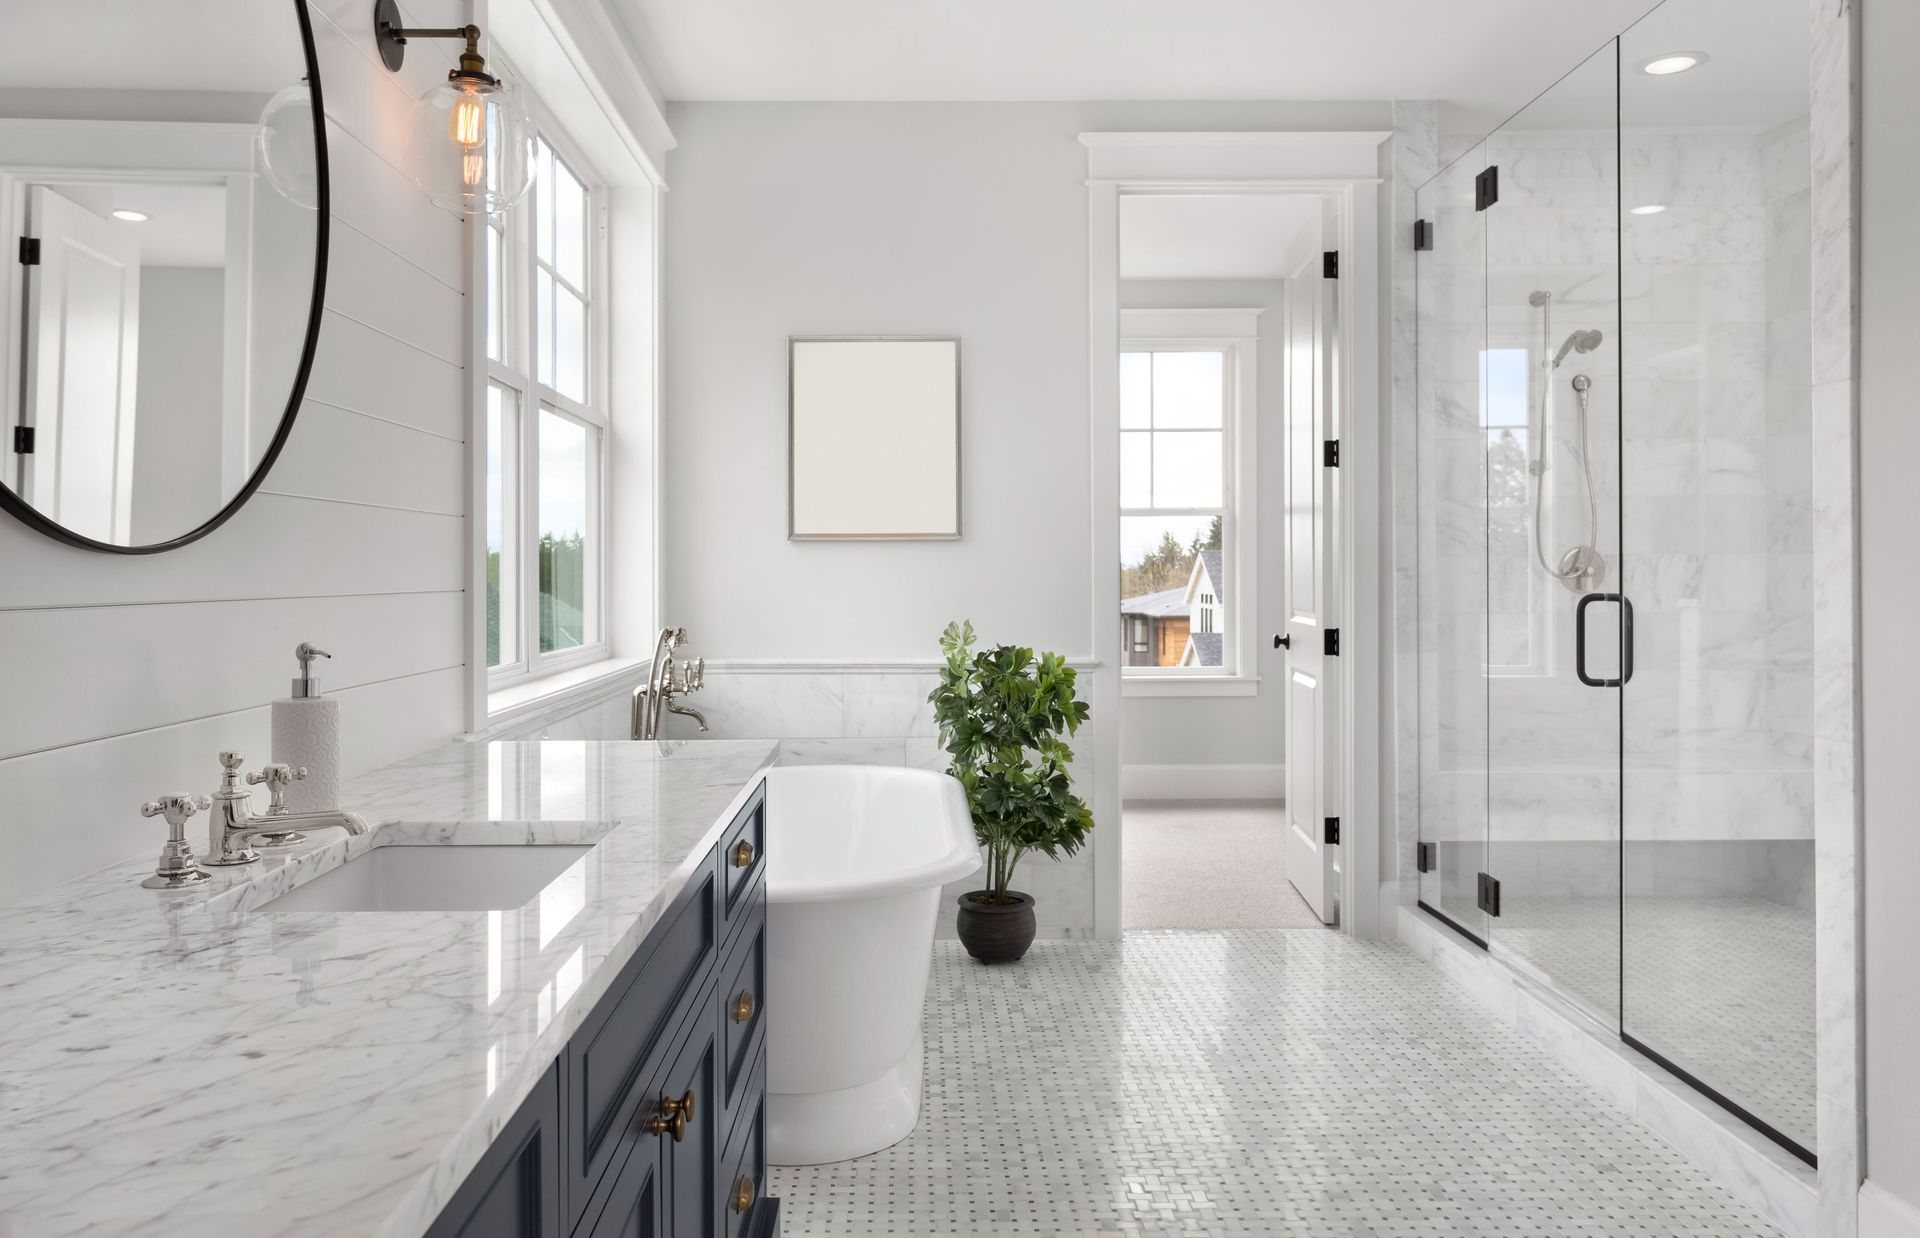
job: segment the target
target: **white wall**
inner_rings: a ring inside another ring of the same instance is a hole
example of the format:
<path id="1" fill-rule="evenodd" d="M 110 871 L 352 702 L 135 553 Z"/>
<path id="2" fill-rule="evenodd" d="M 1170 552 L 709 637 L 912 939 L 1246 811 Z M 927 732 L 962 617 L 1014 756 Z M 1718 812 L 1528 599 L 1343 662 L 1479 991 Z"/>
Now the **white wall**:
<path id="1" fill-rule="evenodd" d="M 1253 697 L 1128 697 L 1123 700 L 1121 754 L 1126 765 L 1245 765 L 1278 766 L 1284 762 L 1284 709 L 1282 689 L 1287 654 L 1272 647 L 1270 637 L 1283 623 L 1285 510 L 1278 500 L 1283 469 L 1286 360 L 1284 282 L 1271 280 L 1124 280 L 1120 283 L 1122 308 L 1250 308 L 1264 311 L 1257 320 L 1257 474 L 1262 480 L 1256 546 L 1258 558 L 1255 605 L 1249 613 L 1256 633 L 1254 674 L 1261 678 Z"/>
<path id="2" fill-rule="evenodd" d="M 705 104 L 675 104 L 666 229 L 666 336 L 663 620 L 688 626 L 700 652 L 721 659 L 825 659 L 813 674 L 937 657 L 937 635 L 948 620 L 970 616 L 986 642 L 1010 641 L 1084 658 L 1092 651 L 1095 614 L 1091 600 L 1086 152 L 1075 140 L 1080 131 L 1379 130 L 1391 124 L 1388 104 Z M 785 340 L 791 334 L 953 334 L 962 338 L 963 538 L 945 543 L 787 543 Z M 1021 884 L 1053 888 L 1039 909 L 1043 926 L 1070 931 L 1091 928 L 1091 897 L 1023 864 Z M 810 672 L 796 668 L 793 685 L 755 684 L 761 700 L 805 699 Z M 1080 781 L 1091 803 L 1092 784 L 1119 771 L 1091 770 Z M 1091 890 L 1091 856 L 1071 879 Z M 1084 729 L 1075 749 L 1093 753 L 1097 742 Z M 1094 702 L 1095 727 L 1106 725 L 1107 702 Z"/>
<path id="3" fill-rule="evenodd" d="M 1920 42 L 1920 7 L 1886 3 L 1863 8 L 1860 420 L 1862 694 L 1865 843 L 1866 1175 L 1877 1186 L 1920 1209 L 1920 975 L 1912 954 L 1920 935 L 1920 831 L 1914 828 L 1914 804 L 1920 800 L 1920 766 L 1912 757 L 1920 732 L 1914 700 L 1920 695 L 1920 653 L 1911 631 L 1920 607 L 1920 581 L 1912 566 L 1913 529 L 1920 523 L 1920 492 L 1913 480 L 1920 458 L 1920 400 L 1916 400 L 1912 364 L 1915 338 L 1920 336 L 1920 240 L 1911 227 L 1912 204 L 1920 197 L 1920 137 L 1911 120 L 1920 108 L 1920 85 L 1910 69 Z M 1920 1214 L 1909 1231 L 1920 1235 Z"/>
<path id="4" fill-rule="evenodd" d="M 0 903 L 21 902 L 50 883 L 132 855 L 157 854 L 164 827 L 137 815 L 138 802 L 164 792 L 213 789 L 218 749 L 242 748 L 253 763 L 268 759 L 268 700 L 286 693 L 294 643 L 310 638 L 335 652 L 326 685 L 343 703 L 344 761 L 349 774 L 403 757 L 460 731 L 464 698 L 464 274 L 461 225 L 426 202 L 404 174 L 400 130 L 405 108 L 452 63 L 423 44 L 398 77 L 379 67 L 369 30 L 372 7 L 355 0 L 316 0 L 311 4 L 327 105 L 333 170 L 332 269 L 320 345 L 306 402 L 285 453 L 251 503 L 222 529 L 190 547 L 160 556 L 120 557 L 71 550 L 6 519 L 0 527 L 0 666 L 0 793 L 10 862 L 0 869 Z M 413 0 L 408 15 L 428 25 L 464 22 L 458 0 Z"/>
<path id="5" fill-rule="evenodd" d="M 141 269 L 132 524 L 134 541 L 163 541 L 190 530 L 208 517 L 210 504 L 221 495 L 222 364 L 225 269 L 218 267 L 145 267 Z"/>

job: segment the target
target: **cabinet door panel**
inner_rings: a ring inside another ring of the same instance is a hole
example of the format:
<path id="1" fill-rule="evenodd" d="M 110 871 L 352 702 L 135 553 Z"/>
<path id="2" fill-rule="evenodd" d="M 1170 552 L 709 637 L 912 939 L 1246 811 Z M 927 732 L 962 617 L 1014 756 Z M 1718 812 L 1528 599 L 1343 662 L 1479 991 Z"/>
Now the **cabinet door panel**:
<path id="1" fill-rule="evenodd" d="M 558 1081 L 556 1069 L 549 1069 L 426 1233 L 426 1238 L 558 1238 L 562 1233 L 559 1200 L 560 1173 L 559 1160 Z"/>
<path id="2" fill-rule="evenodd" d="M 658 925 L 568 1045 L 568 1180 L 570 1223 L 576 1225 L 603 1194 L 608 1170 L 628 1158 L 632 1131 L 652 1097 L 651 1084 L 687 1014 L 690 1002 L 710 983 L 717 950 L 719 880 L 711 853 L 684 893 Z"/>
<path id="3" fill-rule="evenodd" d="M 662 1231 L 662 1193 L 661 1156 L 658 1147 L 650 1143 L 637 1147 L 617 1175 L 604 1207 L 591 1229 L 589 1238 L 658 1238 Z"/>
<path id="4" fill-rule="evenodd" d="M 711 1238 L 721 1230 L 716 1218 L 722 1113 L 719 1090 L 718 1001 L 705 1006 L 666 1078 L 665 1098 L 683 1098 L 691 1092 L 695 1100 L 695 1118 L 689 1122 L 682 1140 L 661 1139 L 665 1191 L 666 1233 L 678 1238 Z"/>

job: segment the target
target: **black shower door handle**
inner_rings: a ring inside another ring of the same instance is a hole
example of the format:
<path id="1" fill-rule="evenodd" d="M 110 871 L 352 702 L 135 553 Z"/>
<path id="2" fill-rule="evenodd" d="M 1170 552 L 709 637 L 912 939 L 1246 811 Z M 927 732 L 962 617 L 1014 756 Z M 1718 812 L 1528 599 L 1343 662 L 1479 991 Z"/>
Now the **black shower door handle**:
<path id="1" fill-rule="evenodd" d="M 1632 604 L 1625 595 L 1618 593 L 1588 593 L 1580 598 L 1576 611 L 1576 673 L 1582 684 L 1593 687 L 1619 687 L 1631 680 L 1633 670 L 1634 637 Z M 1608 679 L 1591 677 L 1586 670 L 1586 619 L 1588 607 L 1594 602 L 1617 602 L 1621 609 L 1620 677 Z"/>

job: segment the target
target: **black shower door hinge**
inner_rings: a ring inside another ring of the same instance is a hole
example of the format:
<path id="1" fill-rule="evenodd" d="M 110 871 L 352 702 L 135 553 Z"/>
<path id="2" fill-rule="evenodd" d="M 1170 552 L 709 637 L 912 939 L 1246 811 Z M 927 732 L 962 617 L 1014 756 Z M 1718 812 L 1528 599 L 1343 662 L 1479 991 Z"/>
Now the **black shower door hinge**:
<path id="1" fill-rule="evenodd" d="M 1490 165 L 1475 177 L 1475 210 L 1482 211 L 1496 203 L 1498 199 L 1498 176 L 1497 165 Z"/>
<path id="2" fill-rule="evenodd" d="M 23 236 L 19 238 L 18 260 L 20 264 L 31 266 L 41 264 L 41 242 L 39 238 Z"/>
<path id="3" fill-rule="evenodd" d="M 35 428 L 30 426 L 16 426 L 13 431 L 13 451 L 17 454 L 32 454 L 35 450 Z"/>
<path id="4" fill-rule="evenodd" d="M 1325 629 L 1323 651 L 1326 656 L 1340 656 L 1340 633 L 1338 628 Z"/>
<path id="5" fill-rule="evenodd" d="M 1416 867 L 1419 872 L 1429 872 L 1435 869 L 1435 855 L 1436 843 L 1421 842 L 1416 845 Z"/>
<path id="6" fill-rule="evenodd" d="M 1323 466 L 1329 468 L 1338 468 L 1340 464 L 1340 445 L 1338 439 L 1323 441 Z"/>
<path id="7" fill-rule="evenodd" d="M 1323 256 L 1323 279 L 1337 279 L 1339 275 L 1338 251 L 1324 251 Z"/>
<path id="8" fill-rule="evenodd" d="M 1418 250 L 1431 250 L 1433 246 L 1433 226 L 1431 222 L 1423 219 L 1417 219 L 1414 223 L 1414 232 L 1413 249 Z"/>
<path id="9" fill-rule="evenodd" d="M 1490 916 L 1498 917 L 1501 913 L 1501 891 L 1500 882 L 1487 873 L 1478 873 L 1477 896 L 1477 906 L 1481 911 Z"/>
<path id="10" fill-rule="evenodd" d="M 1326 817 L 1324 821 L 1324 842 L 1328 845 L 1340 845 L 1340 817 Z"/>

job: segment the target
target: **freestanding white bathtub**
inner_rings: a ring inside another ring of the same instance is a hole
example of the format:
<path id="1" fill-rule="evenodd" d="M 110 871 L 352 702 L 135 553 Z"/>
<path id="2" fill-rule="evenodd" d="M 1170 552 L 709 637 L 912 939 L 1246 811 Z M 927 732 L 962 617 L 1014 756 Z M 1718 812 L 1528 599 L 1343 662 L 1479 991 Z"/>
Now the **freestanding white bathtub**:
<path id="1" fill-rule="evenodd" d="M 921 1021 L 941 886 L 979 869 L 980 858 L 963 789 L 945 773 L 891 767 L 825 766 L 774 767 L 767 775 L 768 941 L 768 1161 L 779 1165 L 818 1164 L 870 1154 L 903 1139 L 918 1122 L 922 1075 Z"/>

